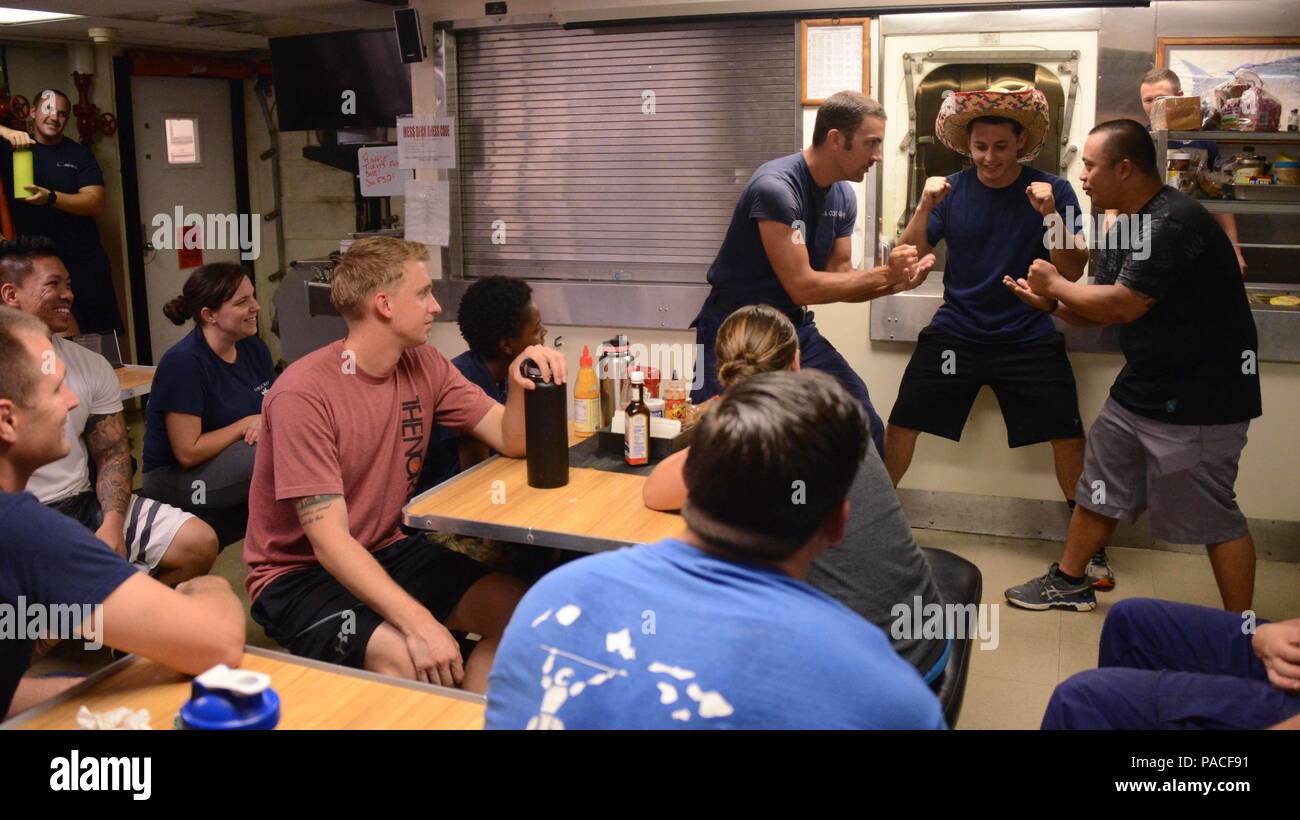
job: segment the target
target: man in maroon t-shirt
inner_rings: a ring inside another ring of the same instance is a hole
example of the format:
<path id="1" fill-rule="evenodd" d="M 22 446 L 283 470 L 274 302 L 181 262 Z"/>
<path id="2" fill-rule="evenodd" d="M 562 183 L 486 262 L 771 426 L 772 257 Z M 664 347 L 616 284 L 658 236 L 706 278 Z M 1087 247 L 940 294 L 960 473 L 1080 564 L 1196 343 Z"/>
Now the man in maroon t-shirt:
<path id="1" fill-rule="evenodd" d="M 245 555 L 253 618 L 292 653 L 392 675 L 484 692 L 497 643 L 524 589 L 522 584 L 421 536 L 405 537 L 399 527 L 401 509 L 419 477 L 431 430 L 439 425 L 471 435 L 507 456 L 520 457 L 525 451 L 523 391 L 534 386 L 518 374 L 523 359 L 535 360 L 546 377 L 563 384 L 567 372 L 562 354 L 536 344 L 525 349 L 511 367 L 507 403 L 502 406 L 469 381 L 426 341 L 434 316 L 441 310 L 432 293 L 425 246 L 385 237 L 357 241 L 334 269 L 330 298 L 347 322 L 348 336 L 302 358 L 285 371 L 264 399 L 261 431 L 250 492 Z M 478 633 L 483 638 L 465 663 L 450 630 Z"/>

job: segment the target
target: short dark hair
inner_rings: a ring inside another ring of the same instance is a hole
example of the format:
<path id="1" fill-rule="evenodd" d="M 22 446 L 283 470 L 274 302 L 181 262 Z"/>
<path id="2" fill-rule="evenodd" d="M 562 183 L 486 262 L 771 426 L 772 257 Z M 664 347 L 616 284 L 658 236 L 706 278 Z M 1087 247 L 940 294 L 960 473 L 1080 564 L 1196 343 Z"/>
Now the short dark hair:
<path id="1" fill-rule="evenodd" d="M 699 424 L 683 470 L 689 497 L 681 512 L 692 532 L 718 551 L 751 560 L 775 561 L 789 558 L 808 542 L 830 513 L 843 502 L 866 452 L 870 425 L 861 404 L 830 376 L 811 370 L 759 373 L 730 388 Z"/>
<path id="2" fill-rule="evenodd" d="M 1174 72 L 1167 68 L 1154 68 L 1144 74 L 1140 81 L 1139 85 L 1146 85 L 1164 81 L 1170 82 L 1175 92 L 1181 92 L 1181 82 L 1179 76 Z"/>
<path id="3" fill-rule="evenodd" d="M 33 261 L 43 258 L 60 258 L 56 245 L 45 236 L 33 235 L 19 237 L 13 240 L 0 240 L 0 284 L 10 284 L 20 287 L 33 270 Z"/>
<path id="4" fill-rule="evenodd" d="M 839 130 L 850 144 L 857 129 L 868 116 L 886 120 L 886 115 L 882 105 L 872 98 L 855 91 L 840 91 L 827 98 L 818 109 L 812 139 L 812 145 L 817 148 L 824 143 L 830 130 Z"/>
<path id="5" fill-rule="evenodd" d="M 1100 123 L 1093 127 L 1089 134 L 1101 134 L 1105 135 L 1104 152 L 1112 164 L 1125 160 L 1129 161 L 1140 171 L 1146 174 L 1158 176 L 1155 146 L 1150 134 L 1145 126 L 1132 119 L 1115 119 Z"/>
<path id="6" fill-rule="evenodd" d="M 52 93 L 62 97 L 68 104 L 71 110 L 72 103 L 71 99 L 66 93 L 59 89 L 51 87 L 40 90 L 32 99 L 31 105 L 34 112 L 37 103 L 41 98 L 47 94 Z"/>
<path id="7" fill-rule="evenodd" d="M 33 316 L 13 308 L 0 306 L 0 362 L 5 363 L 0 369 L 0 399 L 7 399 L 22 407 L 30 407 L 33 393 L 39 381 L 39 368 L 37 362 L 18 335 L 23 332 L 48 336 L 48 328 L 42 321 Z"/>
<path id="8" fill-rule="evenodd" d="M 532 290 L 528 283 L 521 279 L 503 276 L 489 276 L 477 280 L 467 288 L 460 302 L 457 321 L 461 334 L 471 350 L 489 359 L 500 356 L 499 344 L 501 340 L 521 335 L 527 317 L 526 310 L 532 299 Z"/>
<path id="9" fill-rule="evenodd" d="M 243 279 L 251 275 L 241 264 L 230 262 L 218 262 L 204 265 L 195 270 L 186 281 L 181 294 L 167 302 L 162 309 L 165 316 L 176 325 L 182 325 L 189 320 L 198 321 L 203 307 L 215 311 L 234 296 Z"/>
<path id="10" fill-rule="evenodd" d="M 1021 123 L 1015 119 L 1001 116 L 990 115 L 977 117 L 969 121 L 965 127 L 969 137 L 975 125 L 979 123 L 990 125 L 1011 125 L 1014 133 L 1018 138 L 1023 132 L 1023 127 Z"/>

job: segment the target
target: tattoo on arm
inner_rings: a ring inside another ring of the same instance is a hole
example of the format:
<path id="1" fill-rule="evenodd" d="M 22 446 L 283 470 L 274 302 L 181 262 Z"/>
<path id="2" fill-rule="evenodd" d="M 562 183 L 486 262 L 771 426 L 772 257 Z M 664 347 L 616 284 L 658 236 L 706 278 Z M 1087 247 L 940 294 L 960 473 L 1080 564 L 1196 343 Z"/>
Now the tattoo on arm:
<path id="1" fill-rule="evenodd" d="M 123 414 L 119 412 L 105 415 L 93 414 L 88 417 L 85 429 L 89 452 L 95 463 L 97 471 L 96 486 L 96 496 L 103 511 L 125 513 L 129 505 L 132 482 L 132 470 L 129 440 Z"/>
<path id="2" fill-rule="evenodd" d="M 330 494 L 326 495 L 317 495 L 298 498 L 295 504 L 301 526 L 305 529 L 308 525 L 319 522 L 323 519 L 328 508 L 341 496 L 337 494 Z"/>

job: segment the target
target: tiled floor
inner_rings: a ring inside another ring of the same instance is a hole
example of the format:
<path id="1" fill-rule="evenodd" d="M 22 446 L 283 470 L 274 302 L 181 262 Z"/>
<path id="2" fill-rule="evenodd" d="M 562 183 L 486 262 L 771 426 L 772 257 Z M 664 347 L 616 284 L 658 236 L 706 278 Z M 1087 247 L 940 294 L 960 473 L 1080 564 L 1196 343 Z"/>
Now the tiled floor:
<path id="1" fill-rule="evenodd" d="M 1061 542 L 1036 541 L 918 529 L 913 532 L 922 546 L 946 549 L 972 561 L 982 570 L 984 604 L 998 604 L 999 641 L 995 649 L 975 647 L 958 729 L 1037 729 L 1054 686 L 1077 672 L 1096 667 L 1101 625 L 1113 602 L 1128 597 L 1154 597 L 1215 607 L 1222 605 L 1206 555 L 1119 548 L 1107 550 L 1118 581 L 1114 591 L 1098 593 L 1099 608 L 1091 612 L 1054 611 L 1034 612 L 1013 608 L 1004 601 L 1003 590 L 1042 574 L 1051 562 L 1060 559 Z M 1254 607 L 1259 617 L 1276 620 L 1300 617 L 1300 565 L 1268 561 L 1258 562 Z"/>
<path id="2" fill-rule="evenodd" d="M 914 536 L 922 546 L 947 549 L 977 564 L 983 575 L 983 603 L 998 605 L 998 646 L 988 650 L 974 649 L 965 697 L 958 725 L 960 729 L 1037 729 L 1055 684 L 1077 672 L 1095 667 L 1102 624 L 1112 603 L 1126 597 L 1155 597 L 1217 607 L 1221 604 L 1206 555 L 1117 548 L 1108 551 L 1119 582 L 1112 592 L 1098 594 L 1099 607 L 1091 612 L 1031 612 L 1007 606 L 1002 593 L 1007 588 L 1042 574 L 1050 563 L 1060 558 L 1062 543 L 917 529 Z M 1261 560 L 1257 568 L 1255 609 L 1260 617 L 1275 620 L 1300 617 L 1300 565 Z M 90 671 L 109 661 L 107 651 L 90 655 L 65 646 L 40 662 L 38 671 Z M 240 541 L 223 550 L 212 572 L 230 580 L 248 608 L 243 582 L 247 572 Z M 279 649 L 250 618 L 247 622 L 248 644 Z"/>

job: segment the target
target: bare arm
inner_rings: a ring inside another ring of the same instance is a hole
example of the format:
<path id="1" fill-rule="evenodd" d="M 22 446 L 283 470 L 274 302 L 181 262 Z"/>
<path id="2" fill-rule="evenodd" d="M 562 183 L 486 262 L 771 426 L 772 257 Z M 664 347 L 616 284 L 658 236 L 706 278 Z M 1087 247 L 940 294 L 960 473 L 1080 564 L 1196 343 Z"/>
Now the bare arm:
<path id="1" fill-rule="evenodd" d="M 838 237 L 832 246 L 832 250 L 827 262 L 827 272 L 843 273 L 852 271 L 852 236 Z"/>
<path id="2" fill-rule="evenodd" d="M 85 186 L 76 193 L 59 193 L 55 201 L 54 208 L 73 215 L 95 217 L 102 215 L 105 209 L 105 188 L 101 186 Z M 34 206 L 45 206 L 49 200 L 50 189 L 34 185 L 29 185 L 25 188 L 31 194 L 25 201 Z"/>
<path id="3" fill-rule="evenodd" d="M 0 126 L 0 137 L 9 142 L 15 148 L 19 148 L 35 144 L 34 139 L 25 131 L 13 129 L 4 126 Z"/>
<path id="4" fill-rule="evenodd" d="M 805 246 L 794 240 L 791 227 L 774 220 L 758 220 L 760 235 L 767 257 L 783 287 L 796 304 L 811 305 L 841 302 L 861 302 L 906 287 L 909 268 L 917 264 L 915 248 L 896 248 L 889 265 L 865 270 L 849 270 L 845 272 L 813 271 Z"/>
<path id="5" fill-rule="evenodd" d="M 1231 213 L 1218 213 L 1213 216 L 1222 228 L 1232 244 L 1237 258 L 1241 274 L 1245 278 L 1247 271 L 1247 265 L 1241 248 L 1239 244 L 1239 235 L 1235 215 Z"/>
<path id="6" fill-rule="evenodd" d="M 53 697 L 81 682 L 85 678 L 74 676 L 58 676 L 49 678 L 27 677 L 21 678 L 12 698 L 8 711 L 0 720 L 8 719 Z"/>
<path id="7" fill-rule="evenodd" d="M 58 192 L 54 205 L 54 209 L 78 216 L 98 217 L 105 212 L 105 187 L 97 185 L 83 187 L 76 193 Z M 25 201 L 31 205 L 39 207 L 46 206 L 50 197 L 51 189 L 36 185 L 26 185 L 29 195 Z"/>
<path id="8" fill-rule="evenodd" d="M 134 573 L 103 601 L 102 614 L 87 634 L 118 650 L 142 655 L 175 670 L 191 675 L 198 674 L 218 664 L 238 666 L 242 660 L 244 639 L 244 615 L 242 607 L 226 579 L 215 576 L 200 576 L 171 589 L 143 573 Z"/>
<path id="9" fill-rule="evenodd" d="M 564 384 L 567 378 L 567 365 L 561 352 L 539 345 L 532 345 L 525 349 L 511 364 L 508 371 L 508 390 L 506 405 L 495 404 L 472 430 L 470 435 L 506 456 L 517 458 L 523 457 L 526 452 L 526 437 L 524 417 L 524 395 L 526 390 L 535 389 L 532 381 L 523 377 L 519 368 L 526 359 L 537 363 L 544 381 L 548 380 L 558 384 Z"/>
<path id="10" fill-rule="evenodd" d="M 130 446 L 123 414 L 119 412 L 105 415 L 92 415 L 87 419 L 86 436 L 89 453 L 96 466 L 96 494 L 104 519 L 96 535 L 121 555 L 127 555 L 124 539 L 125 514 L 129 506 L 132 481 Z"/>
<path id="11" fill-rule="evenodd" d="M 684 479 L 684 467 L 689 451 L 688 446 L 667 457 L 654 468 L 643 487 L 643 501 L 646 507 L 656 510 L 669 511 L 681 509 L 687 497 L 687 491 Z"/>
<path id="12" fill-rule="evenodd" d="M 1034 308 L 1048 313 L 1072 325 L 1087 327 L 1093 327 L 1102 326 L 1098 323 L 1088 320 L 1076 314 L 1063 304 L 1054 299 L 1034 293 L 1030 288 L 1025 278 L 1014 280 L 1009 277 L 1004 277 L 1003 283 L 1022 301 Z"/>
<path id="13" fill-rule="evenodd" d="M 421 604 L 392 579 L 367 548 L 358 542 L 350 533 L 346 503 L 341 495 L 319 495 L 296 499 L 294 503 L 302 526 L 322 567 L 363 603 L 381 616 L 387 624 L 401 632 L 418 680 L 449 686 L 458 685 L 463 679 L 463 663 L 458 644 L 447 629 Z"/>
<path id="14" fill-rule="evenodd" d="M 168 412 L 164 414 L 169 443 L 182 468 L 189 469 L 210 460 L 232 444 L 246 437 L 250 427 L 260 423 L 260 415 L 250 415 L 224 427 L 205 433 L 201 432 L 202 422 L 200 417 L 184 413 Z"/>
<path id="15" fill-rule="evenodd" d="M 1085 237 L 1081 234 L 1072 235 L 1073 247 L 1063 248 L 1052 247 L 1049 252 L 1052 264 L 1056 267 L 1063 277 L 1073 282 L 1079 281 L 1083 274 L 1089 260 L 1089 254 Z M 1067 231 L 1059 214 L 1054 212 L 1050 219 L 1063 224 L 1059 229 L 1062 235 L 1068 235 Z"/>
<path id="16" fill-rule="evenodd" d="M 936 203 L 923 196 L 899 239 L 899 244 L 907 244 L 916 247 L 919 254 L 924 255 L 932 252 L 933 248 L 928 242 L 928 221 Z"/>
<path id="17" fill-rule="evenodd" d="M 1060 301 L 1063 309 L 1068 309 L 1071 314 L 1100 325 L 1128 324 L 1142 317 L 1156 301 L 1121 284 L 1101 285 L 1080 284 L 1059 277 L 1052 287 L 1050 295 Z"/>

